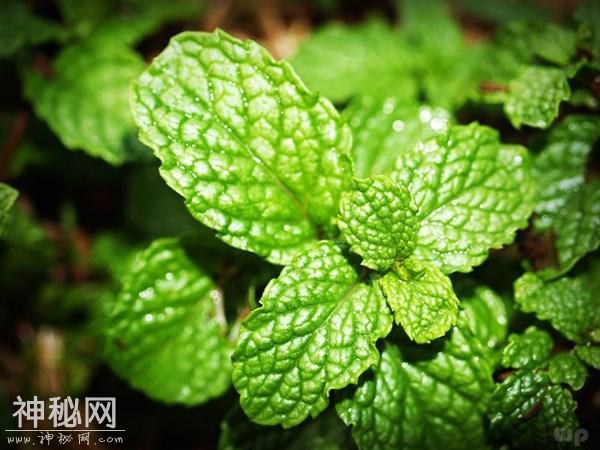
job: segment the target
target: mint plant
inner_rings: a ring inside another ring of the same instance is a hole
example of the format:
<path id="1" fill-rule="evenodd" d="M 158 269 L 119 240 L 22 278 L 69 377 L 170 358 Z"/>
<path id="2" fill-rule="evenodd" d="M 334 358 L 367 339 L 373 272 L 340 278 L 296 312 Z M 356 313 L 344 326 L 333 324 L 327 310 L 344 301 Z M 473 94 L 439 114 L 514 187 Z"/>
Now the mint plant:
<path id="1" fill-rule="evenodd" d="M 600 304 L 596 294 L 599 276 L 600 200 L 596 147 L 600 137 L 598 90 L 598 1 L 583 5 L 561 25 L 527 14 L 508 21 L 491 5 L 487 17 L 501 22 L 490 37 L 471 43 L 443 1 L 401 1 L 398 24 L 374 17 L 356 25 L 327 24 L 312 33 L 289 60 L 274 57 L 261 43 L 222 31 L 182 31 L 150 52 L 141 51 L 161 25 L 201 11 L 194 3 L 161 1 L 83 8 L 76 1 L 58 1 L 62 22 L 40 17 L 22 5 L 10 5 L 24 24 L 0 58 L 17 58 L 23 91 L 39 128 L 21 137 L 6 177 L 17 189 L 0 182 L 0 283 L 12 299 L 25 290 L 16 280 L 24 272 L 35 281 L 36 315 L 64 327 L 75 313 L 85 312 L 85 320 L 66 335 L 75 342 L 87 336 L 95 356 L 74 350 L 70 366 L 87 367 L 65 387 L 83 393 L 97 365 L 106 363 L 117 376 L 158 404 L 219 408 L 220 449 L 568 448 L 578 444 L 566 438 L 592 421 L 579 417 L 578 403 L 587 402 L 600 366 Z M 55 224 L 31 214 L 28 174 L 40 168 L 69 180 L 60 163 L 53 166 L 53 149 L 81 172 L 77 177 L 123 187 L 125 200 L 117 205 L 113 225 L 82 234 L 80 202 L 61 204 Z M 48 40 L 60 47 L 47 70 L 31 56 Z M 26 35 L 26 24 L 49 32 L 37 38 Z M 473 2 L 459 2 L 467 12 Z M 39 155 L 46 144 L 51 156 Z"/>

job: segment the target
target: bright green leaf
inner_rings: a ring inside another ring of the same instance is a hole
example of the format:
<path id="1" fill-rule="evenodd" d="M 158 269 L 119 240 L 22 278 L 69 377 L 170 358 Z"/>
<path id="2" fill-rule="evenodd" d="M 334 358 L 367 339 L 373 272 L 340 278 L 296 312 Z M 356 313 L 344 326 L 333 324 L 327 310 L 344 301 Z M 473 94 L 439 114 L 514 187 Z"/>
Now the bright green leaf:
<path id="1" fill-rule="evenodd" d="M 557 449 L 568 447 L 569 443 L 563 443 L 555 437 L 556 430 L 577 430 L 577 421 L 574 414 L 576 404 L 568 390 L 556 385 L 552 385 L 546 372 L 522 369 L 508 377 L 508 379 L 498 386 L 491 400 L 489 411 L 491 434 L 494 439 L 504 443 L 510 443 L 511 448 L 528 449 L 536 448 Z"/>
<path id="2" fill-rule="evenodd" d="M 587 370 L 585 366 L 573 353 L 567 352 L 562 352 L 553 356 L 548 365 L 548 374 L 553 383 L 559 384 L 564 383 L 569 384 L 573 389 L 578 390 L 582 388 L 585 382 L 587 375 Z"/>
<path id="3" fill-rule="evenodd" d="M 600 181 L 597 180 L 589 184 L 583 186 L 580 190 L 575 192 L 568 200 L 557 216 L 554 228 L 555 234 L 557 235 L 555 244 L 558 255 L 559 272 L 564 273 L 574 266 L 579 259 L 600 246 Z"/>
<path id="4" fill-rule="evenodd" d="M 420 141 L 426 140 L 447 130 L 448 124 L 451 119 L 450 114 L 442 108 L 433 108 L 412 103 L 404 103 L 394 97 L 361 97 L 352 102 L 350 106 L 344 111 L 344 116 L 352 129 L 353 137 L 352 152 L 355 165 L 355 171 L 358 176 L 365 177 L 375 174 L 386 174 L 393 170 L 395 160 L 402 152 L 412 148 Z"/>
<path id="5" fill-rule="evenodd" d="M 416 208 L 409 192 L 404 186 L 396 184 L 382 174 L 368 179 L 356 179 L 354 190 L 344 193 L 341 202 L 338 223 L 342 235 L 351 246 L 351 250 L 361 256 L 363 265 L 374 270 L 384 271 L 390 267 L 395 261 L 407 258 L 414 251 L 416 233 L 418 229 L 418 224 L 416 218 Z"/>
<path id="6" fill-rule="evenodd" d="M 401 153 L 391 179 L 408 187 L 418 207 L 417 216 L 421 222 L 414 254 L 418 258 L 437 266 L 445 273 L 460 271 L 466 272 L 486 259 L 489 250 L 512 242 L 516 230 L 525 226 L 534 205 L 535 187 L 530 171 L 530 161 L 526 150 L 522 147 L 500 144 L 496 130 L 477 124 L 465 126 L 452 126 L 447 133 Z"/>
<path id="7" fill-rule="evenodd" d="M 106 356 L 112 368 L 135 387 L 142 390 L 150 397 L 170 403 L 198 404 L 220 395 L 228 388 L 230 380 L 230 360 L 231 346 L 224 335 L 226 326 L 222 309 L 222 294 L 176 239 L 162 239 L 153 242 L 149 247 L 138 254 L 122 281 L 122 288 L 106 320 L 105 330 L 106 340 Z"/>
<path id="8" fill-rule="evenodd" d="M 587 158 L 595 142 L 600 136 L 600 118 L 589 115 L 571 115 L 552 128 L 547 138 L 547 144 L 542 151 L 535 158 L 533 167 L 535 178 L 538 184 L 538 196 L 535 211 L 538 215 L 535 224 L 537 229 L 543 229 L 553 226 L 557 215 L 564 207 L 570 196 L 584 184 L 584 175 Z"/>
<path id="9" fill-rule="evenodd" d="M 131 49 L 116 42 L 107 45 L 99 41 L 87 41 L 63 50 L 55 61 L 53 77 L 49 80 L 34 72 L 27 77 L 25 89 L 27 97 L 31 100 L 38 115 L 45 120 L 66 146 L 71 149 L 82 149 L 93 156 L 99 157 L 112 164 L 119 164 L 132 157 L 128 152 L 128 139 L 131 140 L 135 128 L 128 100 L 129 83 L 143 71 L 144 63 L 140 56 Z"/>
<path id="10" fill-rule="evenodd" d="M 426 343 L 442 336 L 456 323 L 459 301 L 454 292 L 450 279 L 446 276 L 435 266 L 428 264 L 423 264 L 413 259 L 408 259 L 404 265 L 397 264 L 395 271 L 388 272 L 379 282 L 388 303 L 394 312 L 395 322 L 400 324 L 411 339 L 418 343 Z"/>
<path id="11" fill-rule="evenodd" d="M 10 211 L 12 207 L 18 196 L 18 192 L 11 187 L 3 183 L 0 183 L 0 237 L 3 233 L 5 228 L 8 221 Z"/>
<path id="12" fill-rule="evenodd" d="M 585 277 L 571 278 L 565 277 L 555 281 L 545 282 L 533 273 L 527 273 L 517 280 L 515 284 L 515 299 L 523 311 L 534 313 L 541 320 L 549 320 L 553 327 L 569 339 L 576 342 L 586 341 L 600 332 L 600 317 L 597 313 L 600 309 L 600 298 L 595 290 L 591 289 Z"/>
<path id="13" fill-rule="evenodd" d="M 303 421 L 308 415 L 315 416 L 327 407 L 329 390 L 342 388 L 358 381 L 358 376 L 379 360 L 379 353 L 374 344 L 376 340 L 387 335 L 391 329 L 392 319 L 384 299 L 378 288 L 361 283 L 355 270 L 347 261 L 340 248 L 330 241 L 320 241 L 284 268 L 280 275 L 267 286 L 261 300 L 262 306 L 252 312 L 242 325 L 237 346 L 233 356 L 233 382 L 241 397 L 241 404 L 247 415 L 254 421 L 261 424 L 281 424 L 285 427 L 291 427 Z"/>
<path id="14" fill-rule="evenodd" d="M 503 351 L 502 358 L 502 364 L 504 367 L 511 368 L 536 367 L 544 363 L 549 357 L 554 344 L 550 335 L 546 332 L 530 326 L 523 334 L 513 334 L 509 336 L 508 343 Z"/>
<path id="15" fill-rule="evenodd" d="M 175 37 L 133 86 L 133 107 L 141 138 L 162 161 L 161 173 L 171 187 L 183 196 L 192 215 L 209 227 L 216 229 L 221 239 L 233 246 L 258 253 L 274 263 L 285 264 L 314 241 L 322 228 L 328 226 L 337 212 L 342 191 L 350 186 L 352 169 L 349 154 L 351 139 L 349 128 L 343 124 L 332 104 L 308 91 L 287 63 L 275 61 L 266 51 L 252 41 L 240 41 L 221 31 L 213 33 L 183 33 Z"/>
<path id="16" fill-rule="evenodd" d="M 545 128 L 549 127 L 558 114 L 560 103 L 570 97 L 570 89 L 567 79 L 567 73 L 564 69 L 531 65 L 523 67 L 515 79 L 510 82 L 508 87 L 509 91 L 504 102 L 504 110 L 513 125 L 518 129 L 523 125 L 539 128 Z"/>
<path id="17" fill-rule="evenodd" d="M 491 348 L 487 346 L 488 333 L 479 336 L 480 327 L 472 328 L 472 320 L 489 323 L 491 328 L 496 328 L 494 313 L 498 308 L 487 309 L 478 297 L 465 301 L 466 309 L 462 311 L 457 326 L 442 347 L 424 346 L 401 346 L 402 350 L 387 340 L 378 365 L 374 370 L 374 376 L 363 380 L 353 395 L 337 404 L 338 413 L 347 424 L 352 426 L 352 435 L 361 449 L 443 449 L 486 448 L 483 414 L 494 387 L 492 377 L 493 367 L 488 357 Z M 478 303 L 477 307 L 471 309 L 470 303 Z"/>

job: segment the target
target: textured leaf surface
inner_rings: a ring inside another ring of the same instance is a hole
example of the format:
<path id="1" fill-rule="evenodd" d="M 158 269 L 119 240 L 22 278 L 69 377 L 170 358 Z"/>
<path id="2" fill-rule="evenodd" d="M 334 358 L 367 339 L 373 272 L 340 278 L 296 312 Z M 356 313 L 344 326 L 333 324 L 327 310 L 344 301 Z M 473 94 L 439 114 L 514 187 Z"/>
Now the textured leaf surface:
<path id="1" fill-rule="evenodd" d="M 8 221 L 10 211 L 12 207 L 18 196 L 18 192 L 11 187 L 3 183 L 0 183 L 0 237 L 3 233 L 6 225 Z"/>
<path id="2" fill-rule="evenodd" d="M 499 142 L 497 132 L 487 127 L 476 124 L 465 126 L 453 126 L 444 134 L 401 154 L 396 163 L 396 169 L 391 175 L 392 179 L 407 186 L 417 205 L 420 224 L 414 256 L 442 268 L 442 272 L 466 271 L 486 260 L 489 248 L 498 248 L 511 242 L 517 229 L 525 226 L 534 205 L 535 187 L 530 171 L 530 163 L 526 149 L 516 146 L 503 145 Z"/>
<path id="3" fill-rule="evenodd" d="M 587 375 L 587 370 L 584 364 L 573 353 L 567 352 L 562 352 L 553 356 L 548 365 L 548 374 L 553 383 L 558 384 L 565 383 L 570 385 L 573 389 L 578 390 L 582 388 L 585 382 Z"/>
<path id="4" fill-rule="evenodd" d="M 122 282 L 122 288 L 107 320 L 105 328 L 108 361 L 118 374 L 153 398 L 170 403 L 198 404 L 223 393 L 229 387 L 231 346 L 224 336 L 226 324 L 218 305 L 222 302 L 222 295 L 210 279 L 194 262 L 178 242 L 172 239 L 163 239 L 154 242 L 137 256 Z"/>
<path id="5" fill-rule="evenodd" d="M 355 180 L 355 189 L 344 194 L 340 206 L 340 214 L 338 218 L 338 225 L 343 236 L 351 246 L 351 250 L 363 258 L 362 264 L 374 270 L 385 271 L 397 260 L 405 259 L 413 252 L 418 225 L 416 217 L 416 207 L 407 189 L 403 185 L 398 185 L 385 176 L 380 175 L 367 179 L 361 179 Z"/>
<path id="6" fill-rule="evenodd" d="M 296 425 L 309 415 L 316 416 L 328 405 L 328 392 L 332 389 L 340 389 L 351 383 L 356 383 L 359 375 L 378 361 L 379 354 L 373 342 L 390 332 L 392 319 L 384 298 L 378 289 L 359 282 L 356 271 L 347 261 L 339 247 L 330 241 L 321 241 L 284 268 L 279 277 L 268 285 L 261 299 L 262 306 L 256 310 L 243 322 L 237 346 L 233 356 L 233 382 L 241 397 L 241 404 L 247 415 L 254 421 L 261 424 L 281 424 L 285 427 Z"/>
<path id="7" fill-rule="evenodd" d="M 595 336 L 600 336 L 600 317 L 597 313 L 600 309 L 600 298 L 595 291 L 595 289 L 591 289 L 585 277 L 571 278 L 565 277 L 555 281 L 545 283 L 541 278 L 531 273 L 527 273 L 517 280 L 515 284 L 515 299 L 523 311 L 535 313 L 539 319 L 549 321 L 555 329 L 571 340 L 577 342 L 586 341 Z"/>
<path id="8" fill-rule="evenodd" d="M 487 356 L 492 348 L 487 346 L 488 334 L 478 335 L 481 328 L 471 328 L 472 318 L 490 324 L 489 329 L 496 328 L 494 312 L 486 308 L 479 298 L 468 300 L 457 327 L 441 349 L 436 350 L 429 346 L 403 346 L 402 350 L 387 340 L 378 365 L 374 370 L 374 376 L 363 381 L 352 396 L 341 401 L 337 406 L 338 413 L 347 424 L 352 426 L 352 434 L 360 449 L 442 449 L 486 448 L 484 430 L 483 414 L 493 389 L 492 373 L 493 369 Z M 471 302 L 481 304 L 473 310 L 467 305 Z"/>
<path id="9" fill-rule="evenodd" d="M 386 92 L 392 89 L 405 99 L 414 99 L 417 93 L 416 83 L 408 76 L 413 60 L 412 54 L 400 34 L 381 21 L 372 20 L 358 26 L 348 26 L 336 24 L 326 26 L 317 31 L 303 44 L 292 60 L 292 64 L 309 87 L 336 101 L 344 100 L 354 95 Z"/>
<path id="10" fill-rule="evenodd" d="M 596 369 L 600 370 L 600 346 L 596 345 L 591 345 L 577 345 L 575 348 L 576 353 L 579 358 L 592 367 Z"/>
<path id="11" fill-rule="evenodd" d="M 459 301 L 454 292 L 450 279 L 446 276 L 435 266 L 421 263 L 411 259 L 402 266 L 398 264 L 394 272 L 390 271 L 379 281 L 388 303 L 394 312 L 395 322 L 400 324 L 411 339 L 418 343 L 425 343 L 442 336 L 456 323 Z"/>
<path id="12" fill-rule="evenodd" d="M 510 368 L 535 367 L 545 362 L 549 357 L 554 344 L 549 334 L 534 327 L 530 327 L 522 334 L 513 334 L 509 336 L 508 345 L 504 348 L 502 358 L 502 366 Z"/>
<path id="13" fill-rule="evenodd" d="M 567 81 L 567 71 L 558 68 L 535 66 L 525 66 L 514 80 L 509 83 L 509 92 L 505 101 L 504 110 L 513 125 L 518 129 L 523 125 L 539 128 L 547 128 L 558 115 L 559 103 L 570 98 L 570 88 Z"/>
<path id="14" fill-rule="evenodd" d="M 557 215 L 564 207 L 571 195 L 584 184 L 584 175 L 587 158 L 595 142 L 600 136 L 600 118 L 589 115 L 573 115 L 567 117 L 552 129 L 547 139 L 548 143 L 540 154 L 536 156 L 533 167 L 535 178 L 538 184 L 538 196 L 535 211 L 539 216 L 535 221 L 536 228 L 543 229 L 553 225 Z"/>
<path id="15" fill-rule="evenodd" d="M 555 439 L 555 429 L 575 430 L 577 426 L 577 421 L 573 412 L 577 405 L 568 390 L 556 385 L 552 385 L 547 373 L 543 371 L 530 371 L 522 369 L 513 374 L 496 389 L 490 403 L 490 418 L 491 436 L 501 442 L 510 442 L 512 448 L 518 448 L 529 449 L 533 448 L 556 449 L 567 448 L 571 444 Z"/>
<path id="16" fill-rule="evenodd" d="M 447 130 L 451 117 L 449 112 L 441 108 L 436 108 L 410 103 L 404 103 L 395 97 L 362 97 L 352 102 L 344 112 L 344 116 L 352 128 L 353 136 L 352 153 L 355 164 L 355 171 L 358 176 L 366 177 L 372 174 L 387 174 L 393 170 L 396 158 L 404 151 L 412 149 L 417 143 L 428 139 Z"/>
<path id="17" fill-rule="evenodd" d="M 573 267 L 578 260 L 589 252 L 596 250 L 600 245 L 600 181 L 595 181 L 586 185 L 572 195 L 558 214 L 554 229 L 557 236 L 555 244 L 558 254 L 559 272 L 563 273 Z"/>
<path id="18" fill-rule="evenodd" d="M 23 48 L 29 45 L 35 45 L 55 39 L 61 38 L 63 34 L 62 31 L 58 25 L 36 16 L 27 8 L 27 3 L 20 0 L 6 0 L 2 5 L 2 13 L 0 16 L 0 58 L 5 58 L 13 55 Z"/>
<path id="19" fill-rule="evenodd" d="M 272 262 L 284 264 L 315 239 L 320 228 L 328 225 L 337 212 L 341 192 L 351 184 L 350 131 L 341 121 L 334 107 L 327 101 L 309 92 L 287 63 L 276 61 L 255 42 L 238 40 L 220 31 L 213 33 L 183 33 L 175 37 L 134 85 L 133 94 L 134 112 L 142 140 L 153 149 L 162 162 L 161 173 L 169 185 L 184 197 L 192 215 L 209 227 L 216 229 L 223 240 L 233 246 L 258 253 Z"/>
<path id="20" fill-rule="evenodd" d="M 134 124 L 128 101 L 128 93 L 129 83 L 142 72 L 144 64 L 140 56 L 133 50 L 116 42 L 107 45 L 99 41 L 92 40 L 64 49 L 55 62 L 53 79 L 45 80 L 41 75 L 32 73 L 26 79 L 25 93 L 32 102 L 38 115 L 43 118 L 69 149 L 82 149 L 91 155 L 101 158 L 112 164 L 119 164 L 129 158 L 127 140 L 132 138 L 134 131 Z"/>

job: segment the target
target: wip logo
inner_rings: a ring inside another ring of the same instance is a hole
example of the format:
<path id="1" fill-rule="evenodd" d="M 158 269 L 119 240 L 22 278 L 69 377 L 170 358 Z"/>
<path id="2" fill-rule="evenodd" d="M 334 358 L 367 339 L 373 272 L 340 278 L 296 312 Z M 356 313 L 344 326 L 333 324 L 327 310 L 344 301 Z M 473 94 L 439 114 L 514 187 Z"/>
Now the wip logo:
<path id="1" fill-rule="evenodd" d="M 554 437 L 557 442 L 573 442 L 574 446 L 579 447 L 583 441 L 584 442 L 588 439 L 589 435 L 588 431 L 585 429 L 579 429 L 575 430 L 571 429 L 566 429 L 554 428 Z"/>

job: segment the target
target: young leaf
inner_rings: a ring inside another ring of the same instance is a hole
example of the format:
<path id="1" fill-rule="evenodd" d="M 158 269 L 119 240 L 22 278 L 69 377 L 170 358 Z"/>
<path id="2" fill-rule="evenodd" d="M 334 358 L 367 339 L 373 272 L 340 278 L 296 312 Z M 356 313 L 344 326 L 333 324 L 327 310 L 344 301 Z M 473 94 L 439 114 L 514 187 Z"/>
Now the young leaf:
<path id="1" fill-rule="evenodd" d="M 585 277 L 571 278 L 565 277 L 555 281 L 545 283 L 542 279 L 532 273 L 527 273 L 515 282 L 515 299 L 524 312 L 533 312 L 541 320 L 549 320 L 553 327 L 569 339 L 576 342 L 585 342 L 590 339 L 600 341 L 600 318 L 597 313 L 600 309 L 600 297 L 596 294 L 595 289 L 591 289 Z"/>
<path id="2" fill-rule="evenodd" d="M 345 423 L 352 426 L 352 434 L 360 449 L 442 449 L 485 448 L 484 422 L 482 417 L 494 386 L 492 378 L 493 367 L 488 357 L 493 348 L 487 346 L 488 336 L 479 336 L 477 328 L 471 328 L 471 318 L 463 320 L 467 313 L 476 316 L 476 322 L 488 323 L 490 328 L 507 327 L 496 322 L 495 309 L 489 310 L 484 306 L 473 309 L 468 304 L 481 302 L 479 298 L 465 300 L 466 309 L 461 312 L 459 323 L 441 349 L 435 350 L 430 346 L 402 347 L 403 351 L 387 340 L 378 365 L 372 378 L 365 378 L 352 396 L 343 400 L 337 404 L 338 413 Z"/>
<path id="3" fill-rule="evenodd" d="M 523 67 L 517 77 L 509 83 L 509 92 L 504 103 L 504 110 L 514 127 L 519 128 L 524 124 L 532 127 L 541 128 L 549 127 L 558 114 L 559 104 L 570 97 L 570 89 L 567 79 L 567 73 L 564 69 L 558 68 L 529 65 Z"/>
<path id="4" fill-rule="evenodd" d="M 287 428 L 302 422 L 308 415 L 315 416 L 327 407 L 329 391 L 357 382 L 358 376 L 379 360 L 379 354 L 374 344 L 376 340 L 387 335 L 391 329 L 392 319 L 384 299 L 378 289 L 360 282 L 356 271 L 347 261 L 339 247 L 331 241 L 320 241 L 284 268 L 279 277 L 268 285 L 261 299 L 261 307 L 253 311 L 243 323 L 236 349 L 233 355 L 233 382 L 241 397 L 241 405 L 250 419 L 260 424 L 281 424 Z"/>
<path id="5" fill-rule="evenodd" d="M 169 185 L 184 197 L 191 214 L 206 225 L 217 230 L 221 239 L 233 246 L 258 253 L 274 263 L 285 264 L 317 238 L 322 227 L 328 226 L 337 212 L 342 191 L 350 186 L 352 169 L 349 154 L 351 137 L 349 128 L 343 124 L 331 103 L 308 91 L 287 63 L 275 61 L 266 51 L 252 41 L 240 41 L 220 31 L 211 34 L 187 32 L 177 35 L 133 86 L 133 108 L 142 141 L 151 147 L 162 162 L 161 173 Z"/>
<path id="6" fill-rule="evenodd" d="M 538 194 L 535 211 L 538 215 L 535 223 L 536 229 L 544 229 L 553 226 L 557 215 L 564 207 L 571 195 L 584 184 L 584 175 L 587 158 L 596 140 L 600 138 L 600 118 L 590 115 L 571 115 L 552 128 L 547 139 L 548 143 L 542 151 L 535 157 L 533 171 L 538 184 Z"/>
<path id="7" fill-rule="evenodd" d="M 150 397 L 170 403 L 199 404 L 222 394 L 229 387 L 231 346 L 225 337 L 225 326 L 223 312 L 219 310 L 222 295 L 210 279 L 190 257 L 183 246 L 175 239 L 162 239 L 153 242 L 149 247 L 138 254 L 127 273 L 123 278 L 121 291 L 107 318 L 104 332 L 106 336 L 106 358 L 116 373 L 125 378 L 135 387 L 142 390 Z"/>
<path id="8" fill-rule="evenodd" d="M 564 273 L 574 266 L 578 260 L 589 252 L 596 250 L 600 245 L 600 181 L 597 180 L 589 184 L 585 185 L 571 196 L 558 214 L 554 228 L 557 238 L 555 244 L 558 255 L 559 273 Z"/>
<path id="9" fill-rule="evenodd" d="M 587 370 L 584 364 L 571 352 L 562 352 L 555 355 L 550 359 L 548 367 L 548 374 L 553 383 L 558 384 L 567 383 L 575 390 L 581 389 L 585 383 L 587 376 Z"/>
<path id="10" fill-rule="evenodd" d="M 446 276 L 435 266 L 428 264 L 423 264 L 413 259 L 409 259 L 402 265 L 398 264 L 396 270 L 388 272 L 379 282 L 388 303 L 394 312 L 395 322 L 400 324 L 411 339 L 418 343 L 426 343 L 442 336 L 456 323 L 459 301 L 454 292 L 450 279 Z"/>
<path id="11" fill-rule="evenodd" d="M 437 266 L 445 273 L 457 271 L 467 272 L 485 260 L 489 250 L 512 242 L 516 230 L 526 225 L 534 205 L 535 187 L 530 171 L 530 161 L 526 150 L 522 147 L 500 144 L 496 130 L 477 124 L 465 126 L 452 126 L 446 133 L 401 153 L 396 163 L 396 169 L 391 175 L 392 180 L 407 186 L 417 204 L 420 227 L 414 254 L 418 258 Z"/>
<path id="12" fill-rule="evenodd" d="M 393 170 L 395 161 L 401 152 L 414 147 L 417 143 L 428 139 L 447 130 L 451 117 L 449 112 L 441 108 L 433 108 L 412 103 L 404 103 L 395 97 L 361 97 L 353 101 L 344 112 L 344 116 L 352 129 L 353 136 L 352 151 L 357 176 L 365 177 L 375 174 L 387 174 Z"/>
<path id="13" fill-rule="evenodd" d="M 342 235 L 351 246 L 351 250 L 363 258 L 362 265 L 378 271 L 385 271 L 397 260 L 405 259 L 413 252 L 418 225 L 416 217 L 416 207 L 408 191 L 404 186 L 395 184 L 387 177 L 381 175 L 366 179 L 356 179 L 354 190 L 344 193 L 340 206 L 340 215 L 337 221 Z"/>
<path id="14" fill-rule="evenodd" d="M 406 100 L 415 100 L 417 95 L 416 81 L 412 79 L 411 68 L 414 57 L 410 49 L 402 39 L 402 35 L 381 20 L 371 20 L 361 25 L 352 27 L 338 24 L 328 25 L 318 30 L 303 44 L 292 60 L 293 66 L 309 87 L 321 93 L 334 101 L 341 101 L 358 94 L 384 94 L 392 90 Z"/>
<path id="15" fill-rule="evenodd" d="M 550 335 L 546 332 L 530 326 L 523 334 L 513 334 L 509 336 L 508 345 L 504 348 L 502 356 L 502 366 L 509 368 L 513 368 L 536 367 L 548 359 L 552 350 L 554 344 Z"/>
<path id="16" fill-rule="evenodd" d="M 563 444 L 555 438 L 555 431 L 564 429 L 573 430 L 577 428 L 577 421 L 574 414 L 576 404 L 568 390 L 556 385 L 552 385 L 547 373 L 543 371 L 529 371 L 524 368 L 511 375 L 506 381 L 499 385 L 491 399 L 489 412 L 491 433 L 492 437 L 501 442 L 510 442 L 512 448 L 520 448 L 527 449 L 532 448 L 557 449 L 564 448 Z"/>
<path id="17" fill-rule="evenodd" d="M 11 187 L 3 183 L 0 183 L 0 237 L 3 233 L 5 228 L 8 221 L 10 211 L 12 207 L 18 196 L 18 192 Z"/>
<path id="18" fill-rule="evenodd" d="M 143 71 L 144 63 L 140 56 L 133 50 L 117 42 L 113 42 L 109 45 L 100 41 L 90 40 L 68 48 L 62 52 L 55 61 L 53 79 L 47 80 L 37 73 L 30 73 L 26 80 L 25 91 L 27 96 L 32 102 L 37 113 L 59 137 L 65 146 L 71 149 L 82 149 L 93 156 L 99 157 L 112 164 L 118 165 L 129 158 L 127 140 L 133 134 L 134 124 L 128 101 L 128 93 L 129 83 Z"/>

